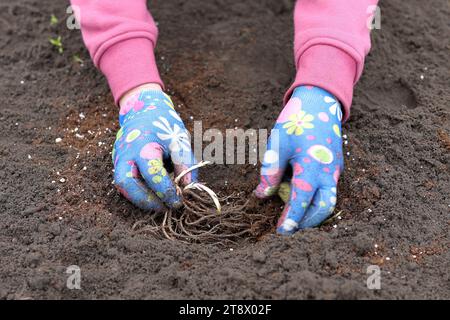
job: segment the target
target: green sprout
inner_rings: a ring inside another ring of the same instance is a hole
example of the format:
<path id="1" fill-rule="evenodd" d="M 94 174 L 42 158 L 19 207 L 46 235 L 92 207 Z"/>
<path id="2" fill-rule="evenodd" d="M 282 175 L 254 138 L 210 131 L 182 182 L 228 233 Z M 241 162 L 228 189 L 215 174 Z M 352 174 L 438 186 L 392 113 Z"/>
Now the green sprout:
<path id="1" fill-rule="evenodd" d="M 59 21 L 57 17 L 53 14 L 52 14 L 50 18 L 50 25 L 52 26 L 56 25 Z"/>
<path id="2" fill-rule="evenodd" d="M 62 54 L 64 50 L 61 39 L 61 36 L 56 37 L 58 38 L 49 38 L 49 42 L 57 49 L 60 54 Z"/>
<path id="3" fill-rule="evenodd" d="M 73 56 L 73 60 L 78 63 L 81 64 L 85 63 L 84 62 L 79 56 L 78 54 L 74 54 Z"/>

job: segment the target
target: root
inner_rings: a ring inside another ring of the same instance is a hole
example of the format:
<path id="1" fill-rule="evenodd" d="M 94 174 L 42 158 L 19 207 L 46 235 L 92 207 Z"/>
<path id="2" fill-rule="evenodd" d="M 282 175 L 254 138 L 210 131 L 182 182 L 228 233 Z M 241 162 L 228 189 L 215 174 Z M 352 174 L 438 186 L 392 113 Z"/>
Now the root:
<path id="1" fill-rule="evenodd" d="M 136 233 L 148 233 L 158 238 L 181 241 L 188 243 L 207 243 L 221 245 L 228 245 L 237 243 L 245 239 L 255 239 L 260 236 L 272 226 L 276 217 L 263 215 L 248 209 L 251 201 L 257 199 L 241 197 L 235 194 L 220 198 L 210 189 L 201 184 L 191 184 L 183 189 L 176 185 L 183 198 L 184 206 L 181 210 L 168 210 L 162 215 L 152 216 L 145 220 L 137 221 L 132 228 Z M 182 175 L 174 179 L 178 183 Z M 185 174 L 193 169 L 191 168 L 183 172 Z M 196 168 L 206 164 L 200 163 Z M 201 185 L 202 187 L 191 187 Z"/>
<path id="2" fill-rule="evenodd" d="M 249 201 L 233 195 L 227 197 L 230 204 L 223 206 L 221 213 L 218 213 L 214 203 L 207 204 L 204 197 L 200 194 L 194 193 L 190 190 L 183 193 L 185 207 L 179 211 L 169 210 L 162 215 L 153 217 L 146 221 L 137 221 L 132 228 L 136 233 L 148 233 L 159 238 L 164 238 L 170 240 L 176 240 L 191 243 L 210 243 L 227 245 L 241 241 L 245 238 L 249 239 L 253 239 L 259 236 L 273 224 L 273 217 L 268 217 L 264 215 L 246 212 Z M 220 202 L 226 198 L 219 198 Z"/>

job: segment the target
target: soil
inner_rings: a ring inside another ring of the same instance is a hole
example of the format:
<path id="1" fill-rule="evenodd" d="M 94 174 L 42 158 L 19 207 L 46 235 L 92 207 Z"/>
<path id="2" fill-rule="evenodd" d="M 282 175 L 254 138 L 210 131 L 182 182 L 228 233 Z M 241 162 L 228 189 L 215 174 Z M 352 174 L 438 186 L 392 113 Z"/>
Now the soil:
<path id="1" fill-rule="evenodd" d="M 271 224 L 256 237 L 245 237 L 228 247 L 202 243 L 190 244 L 156 238 L 133 230 L 135 223 L 149 218 L 149 214 L 136 209 L 117 193 L 112 183 L 111 147 L 117 127 L 117 111 L 104 78 L 93 66 L 83 45 L 79 31 L 66 29 L 66 2 L 45 0 L 3 0 L 0 6 L 0 95 L 2 103 L 0 122 L 0 299 L 95 298 L 256 298 L 283 299 L 450 298 L 450 215 L 450 120 L 449 65 L 450 9 L 446 0 L 434 0 L 425 6 L 418 0 L 381 2 L 382 28 L 372 33 L 373 48 L 367 59 L 364 75 L 356 88 L 351 119 L 343 126 L 348 139 L 345 172 L 340 181 L 338 206 L 341 216 L 329 225 L 300 232 L 289 238 L 273 234 L 274 223 L 283 203 L 278 199 L 252 203 L 252 210 L 273 217 Z M 187 126 L 192 130 L 193 120 L 203 120 L 203 128 L 270 128 L 281 109 L 282 96 L 294 77 L 292 50 L 293 29 L 292 20 L 293 0 L 161 1 L 150 1 L 150 7 L 160 29 L 157 57 L 162 76 Z M 257 184 L 258 168 L 251 165 L 217 165 L 201 170 L 201 179 L 223 196 L 238 192 L 246 199 Z M 77 264 L 81 269 L 81 290 L 69 290 L 66 286 L 66 267 Z M 369 290 L 366 285 L 368 266 L 373 264 L 381 267 L 381 290 Z M 47 39 L 62 36 L 64 52 L 60 55 Z M 56 25 L 49 24 L 52 13 L 60 19 Z"/>

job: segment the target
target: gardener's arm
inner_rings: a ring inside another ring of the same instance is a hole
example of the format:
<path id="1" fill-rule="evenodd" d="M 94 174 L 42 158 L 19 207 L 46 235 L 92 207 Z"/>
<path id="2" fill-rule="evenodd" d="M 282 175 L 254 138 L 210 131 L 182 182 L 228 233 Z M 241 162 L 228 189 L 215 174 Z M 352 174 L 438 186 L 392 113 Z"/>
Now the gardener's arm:
<path id="1" fill-rule="evenodd" d="M 370 32 L 368 25 L 377 0 L 329 0 L 325 1 L 307 0 L 297 0 L 294 16 L 295 28 L 295 59 L 297 70 L 295 81 L 287 92 L 284 101 L 286 105 L 279 117 L 275 126 L 276 132 L 272 134 L 261 170 L 261 182 L 256 191 L 256 195 L 263 198 L 275 194 L 284 177 L 286 166 L 291 165 L 293 169 L 293 177 L 288 177 L 291 181 L 289 198 L 277 228 L 280 233 L 290 234 L 300 229 L 318 225 L 333 212 L 336 201 L 336 191 L 338 178 L 343 169 L 343 162 L 341 132 L 341 122 L 349 117 L 354 85 L 361 75 L 365 58 L 370 48 Z"/>
<path id="2" fill-rule="evenodd" d="M 142 84 L 149 83 L 156 83 L 163 87 L 163 83 L 159 75 L 155 60 L 154 51 L 158 35 L 158 30 L 152 17 L 147 8 L 145 0 L 112 1 L 108 0 L 71 0 L 72 5 L 78 7 L 75 11 L 79 13 L 79 17 L 83 39 L 94 63 L 106 76 L 116 103 L 124 93 Z"/>
<path id="3" fill-rule="evenodd" d="M 196 163 L 191 150 L 189 135 L 169 96 L 162 91 L 163 85 L 155 63 L 154 50 L 158 34 L 156 25 L 147 9 L 145 0 L 131 0 L 127 1 L 111 0 L 72 0 L 80 22 L 84 41 L 95 64 L 106 76 L 116 103 L 120 105 L 120 113 L 119 120 L 121 128 L 118 132 L 112 155 L 115 169 L 114 177 L 115 185 L 126 198 L 142 209 L 158 211 L 168 207 L 176 208 L 182 204 L 174 184 L 163 165 L 164 160 L 170 159 L 174 163 L 175 175 Z M 196 180 L 196 169 L 183 177 L 182 184 L 186 184 Z"/>

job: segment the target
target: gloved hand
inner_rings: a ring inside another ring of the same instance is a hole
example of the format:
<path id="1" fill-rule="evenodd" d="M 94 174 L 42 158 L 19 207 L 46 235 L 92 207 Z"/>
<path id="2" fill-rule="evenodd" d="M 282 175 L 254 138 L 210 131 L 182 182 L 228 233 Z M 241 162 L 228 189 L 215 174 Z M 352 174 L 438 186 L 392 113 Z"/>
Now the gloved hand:
<path id="1" fill-rule="evenodd" d="M 300 86 L 295 89 L 291 98 L 279 116 L 270 137 L 261 170 L 261 181 L 254 193 L 261 198 L 266 198 L 277 193 L 280 183 L 286 178 L 290 180 L 290 195 L 278 224 L 277 231 L 282 234 L 291 234 L 301 229 L 317 226 L 322 222 L 333 212 L 336 202 L 336 190 L 339 176 L 343 169 L 343 162 L 341 128 L 342 113 L 340 105 L 335 97 L 321 88 L 308 86 Z M 286 177 L 286 170 L 289 163 L 292 169 L 292 177 Z"/>
<path id="2" fill-rule="evenodd" d="M 163 160 L 169 159 L 173 162 L 175 175 L 195 164 L 195 159 L 191 149 L 190 137 L 169 96 L 160 90 L 150 90 L 144 88 L 133 93 L 121 102 L 119 121 L 121 128 L 117 134 L 112 156 L 115 169 L 114 179 L 117 189 L 130 201 L 137 206 L 145 210 L 162 211 L 165 207 L 176 208 L 182 206 L 182 200 L 178 194 L 175 186 L 164 167 Z M 182 178 L 181 183 L 185 185 L 197 179 L 197 170 L 193 170 Z"/>

